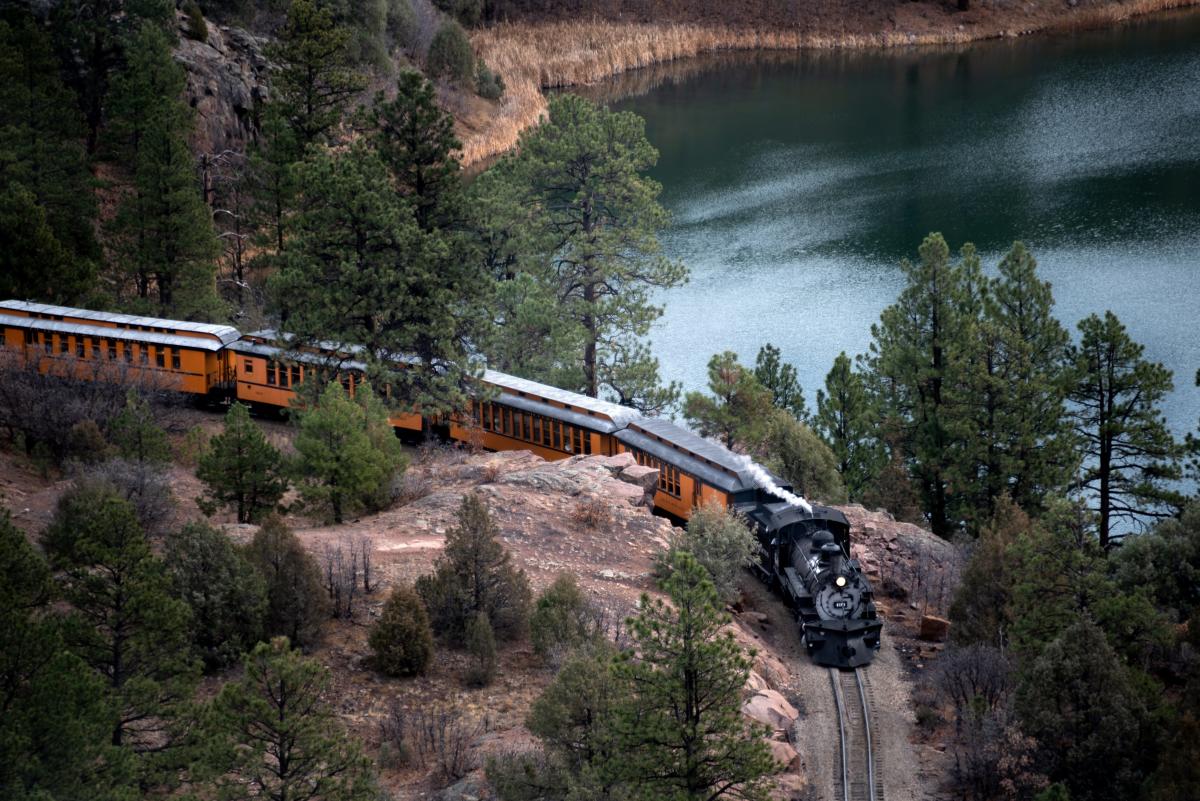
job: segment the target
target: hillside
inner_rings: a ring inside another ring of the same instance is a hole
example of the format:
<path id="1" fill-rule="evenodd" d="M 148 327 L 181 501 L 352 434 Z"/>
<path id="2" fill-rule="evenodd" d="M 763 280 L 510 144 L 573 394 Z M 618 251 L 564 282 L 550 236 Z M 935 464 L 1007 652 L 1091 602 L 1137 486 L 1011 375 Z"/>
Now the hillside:
<path id="1" fill-rule="evenodd" d="M 463 690 L 461 676 L 468 662 L 464 653 L 439 647 L 429 675 L 411 680 L 385 679 L 365 665 L 368 631 L 390 589 L 429 571 L 464 493 L 475 492 L 484 498 L 506 544 L 538 593 L 563 571 L 572 573 L 614 626 L 634 612 L 641 593 L 658 593 L 651 572 L 653 559 L 670 537 L 671 523 L 650 514 L 643 501 L 657 474 L 632 464 L 628 457 L 579 457 L 551 464 L 525 452 L 473 453 L 458 449 L 426 448 L 418 453 L 405 478 L 407 503 L 331 528 L 293 515 L 287 520 L 319 563 L 336 545 L 365 537 L 372 547 L 378 577 L 376 589 L 357 604 L 351 620 L 329 620 L 314 655 L 333 672 L 332 705 L 373 757 L 380 757 L 382 727 L 392 718 L 446 712 L 464 746 L 462 778 L 438 775 L 438 754 L 423 755 L 409 766 L 385 761 L 383 780 L 396 799 L 421 799 L 451 783 L 446 799 L 478 797 L 485 757 L 528 747 L 533 740 L 522 725 L 530 705 L 554 675 L 524 642 L 502 649 L 498 681 L 485 689 Z M 911 744 L 913 716 L 909 680 L 921 657 L 939 647 L 914 638 L 922 611 L 942 612 L 941 603 L 918 586 L 933 575 L 955 576 L 955 549 L 912 525 L 895 523 L 886 514 L 849 506 L 856 552 L 880 588 L 888 588 L 884 649 L 870 673 L 882 722 L 889 798 L 905 801 L 926 797 L 924 784 L 940 772 L 928 760 L 937 753 Z M 742 600 L 733 608 L 737 639 L 758 653 L 745 697 L 745 713 L 775 730 L 771 749 L 788 767 L 778 778 L 781 798 L 829 797 L 834 752 L 832 705 L 826 671 L 808 662 L 787 609 L 746 573 Z M 0 498 L 31 537 L 49 522 L 56 498 L 69 486 L 69 479 L 43 480 L 22 457 L 0 452 Z M 201 517 L 191 500 L 200 490 L 190 468 L 176 464 L 169 469 L 176 502 L 174 524 Z M 215 432 L 220 418 L 180 409 L 169 426 L 178 433 L 196 425 Z M 291 434 L 286 425 L 266 424 L 272 439 L 285 447 Z M 246 541 L 254 527 L 224 524 L 235 540 Z"/>

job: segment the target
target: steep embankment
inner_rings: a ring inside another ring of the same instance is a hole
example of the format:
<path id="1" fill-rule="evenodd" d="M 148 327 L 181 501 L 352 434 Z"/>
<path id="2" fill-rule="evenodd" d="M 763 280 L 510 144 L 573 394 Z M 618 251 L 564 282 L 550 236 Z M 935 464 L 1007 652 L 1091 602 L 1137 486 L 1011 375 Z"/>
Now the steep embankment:
<path id="1" fill-rule="evenodd" d="M 892 0 L 861 4 L 831 4 L 823 0 L 804 0 L 786 5 L 786 18 L 759 20 L 738 17 L 731 6 L 732 19 L 708 17 L 694 21 L 640 21 L 627 18 L 541 21 L 533 19 L 498 25 L 475 32 L 473 42 L 477 55 L 503 76 L 508 90 L 493 114 L 462 128 L 464 164 L 472 164 L 512 149 L 523 130 L 536 124 L 546 109 L 545 88 L 590 84 L 626 71 L 721 50 L 849 48 L 953 44 L 1046 31 L 1113 25 L 1138 15 L 1199 4 L 1200 0 L 1114 0 L 1001 3 L 975 2 L 969 11 L 958 11 L 954 4 L 932 0 Z"/>

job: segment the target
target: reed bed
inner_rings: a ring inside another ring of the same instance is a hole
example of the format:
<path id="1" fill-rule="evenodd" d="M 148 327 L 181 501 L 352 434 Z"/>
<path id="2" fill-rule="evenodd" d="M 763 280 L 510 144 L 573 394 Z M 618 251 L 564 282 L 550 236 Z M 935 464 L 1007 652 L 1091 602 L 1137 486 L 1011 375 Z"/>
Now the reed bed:
<path id="1" fill-rule="evenodd" d="M 1072 29 L 1105 26 L 1140 15 L 1200 4 L 1200 0 L 1127 0 L 1075 9 L 1064 16 L 1035 20 L 1033 27 L 1014 29 L 997 24 L 915 32 L 897 30 L 868 33 L 833 32 L 817 33 L 795 30 L 762 30 L 681 23 L 626 23 L 597 20 L 527 24 L 503 24 L 476 32 L 472 39 L 477 55 L 503 76 L 507 89 L 494 115 L 481 130 L 463 138 L 462 163 L 469 165 L 506 152 L 516 145 L 522 132 L 538 123 L 548 106 L 543 89 L 595 83 L 627 71 L 722 50 L 862 48 L 966 43 L 985 38 L 1022 35 L 1051 28 Z"/>

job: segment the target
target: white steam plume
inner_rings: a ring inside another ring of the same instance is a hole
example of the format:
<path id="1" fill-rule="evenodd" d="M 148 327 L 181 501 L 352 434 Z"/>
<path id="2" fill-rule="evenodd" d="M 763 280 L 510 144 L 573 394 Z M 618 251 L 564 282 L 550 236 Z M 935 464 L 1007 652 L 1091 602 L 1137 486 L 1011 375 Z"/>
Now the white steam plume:
<path id="1" fill-rule="evenodd" d="M 748 456 L 744 456 L 743 461 L 746 468 L 761 488 L 792 506 L 799 508 L 808 513 L 812 514 L 812 507 L 804 498 L 787 491 L 778 486 L 766 471 Z"/>

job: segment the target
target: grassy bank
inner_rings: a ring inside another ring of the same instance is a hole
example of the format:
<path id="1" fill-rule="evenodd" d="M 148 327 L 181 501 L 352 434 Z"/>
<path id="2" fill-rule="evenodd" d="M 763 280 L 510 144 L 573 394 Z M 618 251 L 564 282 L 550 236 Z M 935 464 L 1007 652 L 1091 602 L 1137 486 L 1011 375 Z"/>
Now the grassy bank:
<path id="1" fill-rule="evenodd" d="M 837 27 L 820 25 L 813 30 L 758 30 L 689 23 L 625 23 L 600 20 L 538 24 L 503 24 L 477 32 L 472 39 L 477 54 L 504 77 L 508 90 L 493 115 L 463 134 L 463 163 L 472 164 L 512 149 L 523 130 L 536 124 L 546 109 L 545 88 L 591 84 L 626 71 L 721 50 L 890 47 L 963 43 L 985 39 L 1023 35 L 1040 31 L 1080 29 L 1111 25 L 1135 16 L 1200 4 L 1200 0 L 1128 0 L 1069 8 L 1065 3 L 1023 11 L 979 8 L 971 12 L 951 13 L 939 2 L 912 2 L 894 17 L 891 30 L 858 30 L 847 20 Z"/>

